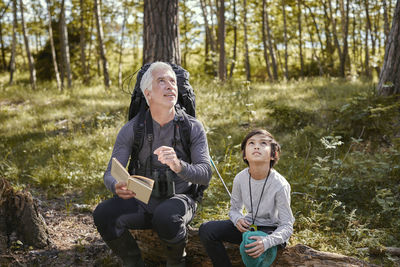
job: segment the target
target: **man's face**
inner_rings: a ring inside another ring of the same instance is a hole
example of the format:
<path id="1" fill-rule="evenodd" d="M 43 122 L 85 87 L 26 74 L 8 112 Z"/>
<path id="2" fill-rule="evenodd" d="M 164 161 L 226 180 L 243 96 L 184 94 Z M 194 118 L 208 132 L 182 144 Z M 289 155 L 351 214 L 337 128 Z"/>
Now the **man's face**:
<path id="1" fill-rule="evenodd" d="M 146 90 L 145 89 L 145 93 L 150 106 L 155 105 L 164 107 L 170 109 L 175 105 L 177 101 L 178 93 L 176 81 L 174 73 L 167 69 L 154 69 L 152 73 L 153 77 L 152 86 L 152 91 Z"/>
<path id="2" fill-rule="evenodd" d="M 245 158 L 250 163 L 248 164 L 259 162 L 265 162 L 269 164 L 269 163 L 271 159 L 271 141 L 272 141 L 270 137 L 263 134 L 257 134 L 249 138 L 249 139 L 246 144 L 245 153 Z"/>

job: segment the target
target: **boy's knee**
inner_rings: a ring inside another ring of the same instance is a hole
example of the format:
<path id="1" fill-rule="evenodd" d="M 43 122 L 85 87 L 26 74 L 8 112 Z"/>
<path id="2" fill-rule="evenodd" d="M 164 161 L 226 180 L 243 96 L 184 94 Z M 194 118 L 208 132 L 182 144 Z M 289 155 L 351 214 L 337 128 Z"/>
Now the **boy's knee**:
<path id="1" fill-rule="evenodd" d="M 210 224 L 206 222 L 206 223 L 201 224 L 199 228 L 199 236 L 202 241 L 204 241 L 211 240 L 212 232 L 210 226 Z"/>

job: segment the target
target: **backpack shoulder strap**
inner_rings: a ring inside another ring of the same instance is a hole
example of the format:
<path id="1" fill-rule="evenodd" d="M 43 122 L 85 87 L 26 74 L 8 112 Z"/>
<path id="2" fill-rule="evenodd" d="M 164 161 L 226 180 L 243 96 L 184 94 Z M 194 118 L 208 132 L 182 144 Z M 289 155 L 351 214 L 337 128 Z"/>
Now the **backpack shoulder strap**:
<path id="1" fill-rule="evenodd" d="M 191 139 L 190 141 L 191 134 L 191 130 L 192 126 L 188 116 L 182 109 L 177 108 L 176 110 L 177 114 L 177 120 L 179 128 L 181 139 L 183 149 L 190 160 L 190 155 Z"/>
<path id="2" fill-rule="evenodd" d="M 133 137 L 134 137 L 130 160 L 128 167 L 128 171 L 130 174 L 134 174 L 135 170 L 139 168 L 139 158 L 138 160 L 139 153 L 143 145 L 143 139 L 145 128 L 145 126 L 146 110 L 141 110 L 137 115 L 137 117 L 135 123 L 133 123 Z"/>

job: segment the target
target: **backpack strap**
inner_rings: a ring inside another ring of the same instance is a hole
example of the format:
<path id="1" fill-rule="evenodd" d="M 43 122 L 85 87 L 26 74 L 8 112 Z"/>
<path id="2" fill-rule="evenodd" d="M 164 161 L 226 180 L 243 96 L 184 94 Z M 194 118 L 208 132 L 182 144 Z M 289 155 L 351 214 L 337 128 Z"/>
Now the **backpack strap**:
<path id="1" fill-rule="evenodd" d="M 191 135 L 191 123 L 188 116 L 182 109 L 176 107 L 176 111 L 177 115 L 175 120 L 176 120 L 179 130 L 183 149 L 186 155 L 188 155 L 190 162 L 188 163 L 191 163 L 190 153 L 191 141 L 190 139 Z"/>
<path id="2" fill-rule="evenodd" d="M 133 137 L 134 137 L 130 160 L 128 167 L 128 172 L 131 174 L 135 174 L 134 172 L 140 168 L 140 163 L 138 157 L 139 157 L 139 153 L 143 145 L 143 139 L 145 127 L 145 121 L 147 110 L 142 110 L 142 111 L 138 113 L 135 124 L 134 122 L 133 125 L 133 133 L 134 131 Z"/>

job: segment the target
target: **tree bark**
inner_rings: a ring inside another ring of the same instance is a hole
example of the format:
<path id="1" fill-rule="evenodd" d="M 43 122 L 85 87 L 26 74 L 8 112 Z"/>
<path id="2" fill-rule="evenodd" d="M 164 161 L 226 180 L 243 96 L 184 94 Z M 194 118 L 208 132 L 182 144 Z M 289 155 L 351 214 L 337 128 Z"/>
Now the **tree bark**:
<path id="1" fill-rule="evenodd" d="M 178 0 L 146 0 L 144 3 L 143 36 L 143 64 L 157 61 L 161 61 L 173 63 L 180 65 L 181 63 L 181 53 L 179 43 L 179 31 Z"/>
<path id="2" fill-rule="evenodd" d="M 384 15 L 383 13 L 384 19 L 384 26 L 385 42 L 384 41 L 385 47 L 386 47 L 390 29 L 389 28 L 389 20 L 388 15 L 387 4 L 386 0 L 382 0 L 382 4 Z"/>
<path id="3" fill-rule="evenodd" d="M 7 68 L 7 64 L 5 56 L 5 51 L 3 39 L 3 33 L 2 35 L 3 30 L 2 26 L 2 22 L 5 12 L 7 11 L 9 6 L 12 1 L 8 1 L 7 5 L 4 7 L 1 13 L 0 18 L 0 36 L 1 48 L 2 56 L 3 70 L 6 70 Z"/>
<path id="4" fill-rule="evenodd" d="M 265 1 L 265 10 L 264 15 L 265 13 L 265 24 L 267 32 L 267 36 L 268 44 L 269 54 L 271 58 L 272 67 L 273 71 L 273 76 L 275 81 L 279 80 L 278 79 L 278 76 L 277 65 L 274 50 L 272 42 L 272 36 L 270 27 L 269 22 L 269 17 L 267 4 L 267 0 L 262 0 Z"/>
<path id="5" fill-rule="evenodd" d="M 80 0 L 80 53 L 81 69 L 81 73 L 84 83 L 87 84 L 88 80 L 88 72 L 86 60 L 86 55 L 85 50 L 86 46 L 85 29 L 84 20 L 85 8 L 84 1 Z"/>
<path id="6" fill-rule="evenodd" d="M 232 60 L 230 68 L 229 79 L 232 79 L 234 70 L 236 64 L 237 50 L 237 17 L 236 4 L 236 0 L 234 0 L 232 1 L 233 11 L 233 30 L 234 38 L 233 49 L 233 53 Z"/>
<path id="7" fill-rule="evenodd" d="M 308 5 L 304 2 L 303 1 L 303 5 L 309 10 L 309 13 L 313 21 L 313 24 L 315 28 L 320 45 L 321 57 L 324 58 L 325 58 L 324 51 L 326 50 L 324 47 L 322 39 L 316 18 L 314 13 Z M 319 68 L 319 74 L 321 77 L 324 73 L 323 68 L 320 57 L 316 55 L 313 44 L 315 42 L 311 41 L 313 50 L 313 55 L 317 60 Z M 312 34 L 310 29 L 308 28 L 310 38 L 313 39 L 313 34 Z M 306 18 L 307 20 L 307 15 Z"/>
<path id="8" fill-rule="evenodd" d="M 1 45 L 2 61 L 2 69 L 5 70 L 7 69 L 7 65 L 5 57 L 5 51 L 2 32 L 3 30 L 2 25 L 2 21 L 0 18 L 0 41 Z"/>
<path id="9" fill-rule="evenodd" d="M 369 43 L 370 25 L 369 11 L 368 0 L 364 0 L 365 11 L 366 15 L 365 32 L 365 41 L 364 45 L 365 51 L 365 76 L 368 77 L 370 76 L 369 56 Z"/>
<path id="10" fill-rule="evenodd" d="M 212 73 L 213 73 L 215 77 L 217 74 L 215 68 L 214 68 L 216 64 L 215 62 L 216 48 L 215 40 L 213 31 L 213 27 L 209 25 L 208 20 L 208 14 L 206 5 L 205 0 L 200 0 L 200 4 L 201 6 L 205 29 L 206 33 L 205 52 L 205 65 L 204 63 L 205 70 L 207 73 L 209 66 L 208 62 L 209 63 L 211 60 L 212 64 L 211 62 Z"/>
<path id="11" fill-rule="evenodd" d="M 219 78 L 222 82 L 226 80 L 226 69 L 225 42 L 225 5 L 224 0 L 220 0 L 219 12 L 218 29 L 218 33 L 219 53 Z"/>
<path id="12" fill-rule="evenodd" d="M 0 254 L 4 253 L 7 247 L 11 233 L 16 233 L 17 237 L 26 245 L 33 246 L 37 248 L 43 248 L 49 245 L 51 241 L 49 236 L 47 227 L 45 222 L 38 210 L 36 203 L 29 192 L 25 191 L 21 191 L 15 192 L 8 181 L 2 177 L 0 180 Z"/>
<path id="13" fill-rule="evenodd" d="M 98 42 L 100 57 L 102 62 L 103 68 L 104 84 L 108 89 L 110 86 L 110 81 L 108 67 L 108 62 L 106 56 L 106 49 L 104 43 L 104 36 L 103 32 L 102 19 L 101 8 L 99 3 L 98 0 L 94 0 L 94 5 L 96 20 L 97 29 L 98 37 Z"/>
<path id="14" fill-rule="evenodd" d="M 300 76 L 303 77 L 304 77 L 304 62 L 303 58 L 302 41 L 303 43 L 302 36 L 302 1 L 300 0 L 297 1 L 298 13 L 298 22 L 299 40 L 299 48 L 300 66 Z"/>
<path id="15" fill-rule="evenodd" d="M 72 77 L 70 61 L 70 55 L 68 37 L 68 31 L 65 18 L 65 0 L 62 0 L 61 6 L 60 21 L 61 49 L 63 61 L 61 74 L 61 86 L 63 89 L 64 85 L 64 81 L 65 73 L 67 76 L 67 85 L 69 89 L 72 85 Z"/>
<path id="16" fill-rule="evenodd" d="M 16 38 L 17 26 L 18 28 L 17 21 L 17 0 L 13 0 L 13 23 L 12 42 L 12 46 L 10 62 L 10 75 L 9 84 L 12 85 L 13 83 L 13 77 L 15 70 L 15 65 L 16 49 L 16 45 L 17 41 Z"/>
<path id="17" fill-rule="evenodd" d="M 127 6 L 125 6 L 125 2 L 123 2 L 124 6 L 123 19 L 121 33 L 121 37 L 119 53 L 118 70 L 118 85 L 121 89 L 122 83 L 122 56 L 123 52 L 124 38 L 125 28 L 128 10 Z"/>
<path id="18" fill-rule="evenodd" d="M 90 73 L 91 65 L 92 49 L 93 51 L 92 45 L 93 41 L 92 43 L 93 38 L 90 38 L 88 47 L 89 53 L 88 55 L 86 68 L 88 72 L 88 77 L 87 82 L 89 82 L 91 78 Z M 89 25 L 90 30 L 89 32 L 89 36 L 93 36 L 94 25 L 94 14 L 91 15 L 90 23 L 90 27 Z"/>
<path id="19" fill-rule="evenodd" d="M 385 95 L 400 94 L 400 0 L 397 0 L 395 11 L 393 15 L 392 26 L 388 39 L 385 54 L 383 66 L 380 74 L 380 78 L 377 90 L 380 95 Z"/>
<path id="20" fill-rule="evenodd" d="M 182 8 L 181 11 L 182 16 L 183 20 L 183 33 L 181 33 L 184 37 L 182 41 L 184 49 L 183 50 L 183 62 L 182 66 L 186 69 L 188 68 L 187 65 L 187 57 L 189 53 L 189 45 L 188 28 L 190 21 L 188 13 L 189 8 L 187 5 L 186 0 L 182 0 L 181 5 Z"/>
<path id="21" fill-rule="evenodd" d="M 60 74 L 59 74 L 57 62 L 55 49 L 53 36 L 52 25 L 52 18 L 50 4 L 50 0 L 46 0 L 47 7 L 48 11 L 49 20 L 48 21 L 48 27 L 50 44 L 51 48 L 52 58 L 54 69 L 56 79 L 57 87 L 61 92 L 62 90 L 60 78 Z"/>
<path id="22" fill-rule="evenodd" d="M 268 50 L 266 32 L 266 18 L 265 14 L 266 10 L 266 0 L 263 0 L 262 3 L 262 33 L 263 51 L 264 59 L 266 63 L 266 69 L 268 77 L 270 81 L 273 81 L 274 79 L 271 73 L 271 69 L 270 62 L 268 54 Z"/>
<path id="23" fill-rule="evenodd" d="M 285 58 L 284 64 L 285 68 L 284 69 L 284 74 L 287 81 L 289 79 L 288 64 L 288 47 L 287 28 L 287 22 L 286 9 L 286 5 L 285 0 L 282 0 L 282 13 L 283 17 L 284 33 L 284 60 Z"/>
<path id="24" fill-rule="evenodd" d="M 36 72 L 32 55 L 30 49 L 30 47 L 28 37 L 26 31 L 26 26 L 24 16 L 24 6 L 22 0 L 20 0 L 20 1 L 21 22 L 23 34 L 26 52 L 28 60 L 30 75 L 30 81 L 32 89 L 35 90 L 36 88 Z"/>
<path id="25" fill-rule="evenodd" d="M 248 41 L 247 30 L 247 1 L 245 0 L 243 0 L 243 22 L 244 36 L 244 40 L 245 56 L 244 54 L 245 60 L 246 78 L 247 81 L 251 81 L 251 73 L 249 55 Z"/>
<path id="26" fill-rule="evenodd" d="M 333 253 L 318 251 L 304 245 L 298 244 L 298 245 L 279 250 L 276 258 L 272 266 L 277 267 L 313 266 L 336 267 L 342 267 L 347 266 L 351 267 L 360 266 L 367 267 L 375 265 L 347 256 Z M 144 259 L 156 263 L 160 263 L 165 261 L 163 247 L 160 242 L 157 234 L 151 230 L 131 230 L 132 235 L 136 238 Z M 211 261 L 207 255 L 205 250 L 200 241 L 198 234 L 198 229 L 189 228 L 189 241 L 186 247 L 187 257 L 187 266 L 198 267 L 207 267 L 212 266 Z M 245 266 L 243 265 L 238 245 L 228 243 L 224 243 L 233 266 Z"/>

